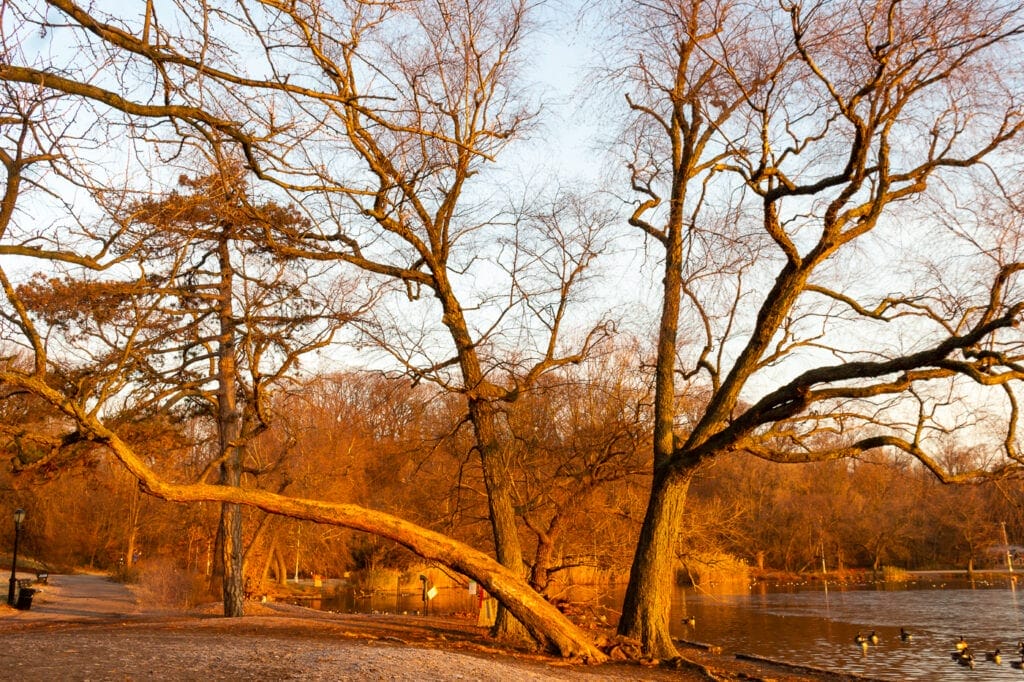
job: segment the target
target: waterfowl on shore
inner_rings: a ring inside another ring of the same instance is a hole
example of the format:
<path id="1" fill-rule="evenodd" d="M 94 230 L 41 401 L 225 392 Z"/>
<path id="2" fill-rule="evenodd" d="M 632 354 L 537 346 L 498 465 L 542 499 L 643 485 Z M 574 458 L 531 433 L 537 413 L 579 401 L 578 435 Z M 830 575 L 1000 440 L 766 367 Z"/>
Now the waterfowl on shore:
<path id="1" fill-rule="evenodd" d="M 684 624 L 690 627 L 695 627 L 696 621 L 694 616 L 687 616 L 682 619 Z"/>
<path id="2" fill-rule="evenodd" d="M 959 641 L 956 642 L 955 646 L 957 651 L 964 651 L 968 649 L 968 644 L 961 634 Z"/>
<path id="3" fill-rule="evenodd" d="M 877 645 L 879 642 L 879 637 L 876 633 L 875 631 L 872 631 L 868 637 L 869 642 L 872 644 Z"/>
<path id="4" fill-rule="evenodd" d="M 900 637 L 901 641 L 906 642 L 910 642 L 912 639 L 912 635 L 908 632 L 902 627 L 900 629 Z"/>

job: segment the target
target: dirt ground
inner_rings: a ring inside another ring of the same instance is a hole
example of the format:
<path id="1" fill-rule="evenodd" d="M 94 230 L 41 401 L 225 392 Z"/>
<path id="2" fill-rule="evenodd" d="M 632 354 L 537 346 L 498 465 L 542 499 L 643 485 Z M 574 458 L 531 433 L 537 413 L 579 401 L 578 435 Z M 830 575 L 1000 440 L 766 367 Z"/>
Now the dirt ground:
<path id="1" fill-rule="evenodd" d="M 228 619 L 218 616 L 214 606 L 187 613 L 156 609 L 123 585 L 97 575 L 57 575 L 40 586 L 29 611 L 0 606 L 0 656 L 4 679 L 35 680 L 333 680 L 594 680 L 764 680 L 822 682 L 856 678 L 743 660 L 684 645 L 681 650 L 695 667 L 672 669 L 629 663 L 583 666 L 501 646 L 488 638 L 484 629 L 456 619 L 328 613 L 285 604 L 248 604 L 245 618 Z"/>

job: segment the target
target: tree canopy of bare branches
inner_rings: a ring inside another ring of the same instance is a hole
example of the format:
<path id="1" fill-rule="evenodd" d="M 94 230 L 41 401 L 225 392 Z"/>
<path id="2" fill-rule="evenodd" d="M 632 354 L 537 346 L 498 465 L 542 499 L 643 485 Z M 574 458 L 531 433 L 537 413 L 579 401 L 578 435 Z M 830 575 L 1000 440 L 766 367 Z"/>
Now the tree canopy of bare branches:
<path id="1" fill-rule="evenodd" d="M 1020 470 L 1015 387 L 1021 377 L 1021 254 L 1014 233 L 1019 213 L 1015 150 L 1024 129 L 1019 59 L 1024 16 L 1014 3 L 876 2 L 693 2 L 618 3 L 607 81 L 631 112 L 619 143 L 634 204 L 630 222 L 659 247 L 665 284 L 657 349 L 653 491 L 636 556 L 619 633 L 639 637 L 652 656 L 672 656 L 665 586 L 671 582 L 673 546 L 690 479 L 702 464 L 723 453 L 744 451 L 777 461 L 809 463 L 888 447 L 910 454 L 944 481 L 959 481 Z M 994 468 L 949 472 L 932 452 L 937 434 L 967 428 L 966 421 L 994 404 L 1002 422 L 1001 458 Z M 682 418 L 678 405 L 681 380 L 705 402 Z M 967 206 L 987 197 L 985 218 Z"/>

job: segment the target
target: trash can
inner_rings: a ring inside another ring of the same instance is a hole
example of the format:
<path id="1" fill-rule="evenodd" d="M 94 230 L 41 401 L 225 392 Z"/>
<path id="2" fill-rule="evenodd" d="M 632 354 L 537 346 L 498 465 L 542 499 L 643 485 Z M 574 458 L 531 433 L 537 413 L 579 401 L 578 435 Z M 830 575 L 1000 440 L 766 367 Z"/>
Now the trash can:
<path id="1" fill-rule="evenodd" d="M 33 597 L 37 590 L 30 588 L 20 588 L 15 608 L 21 610 L 28 610 L 31 608 Z"/>

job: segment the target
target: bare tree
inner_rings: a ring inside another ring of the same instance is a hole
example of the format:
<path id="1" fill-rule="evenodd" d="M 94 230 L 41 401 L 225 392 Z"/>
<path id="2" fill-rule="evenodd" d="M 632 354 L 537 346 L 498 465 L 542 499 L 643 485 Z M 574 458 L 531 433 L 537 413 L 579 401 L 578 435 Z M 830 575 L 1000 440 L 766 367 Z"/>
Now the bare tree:
<path id="1" fill-rule="evenodd" d="M 241 486 L 248 445 L 272 420 L 267 397 L 294 373 L 301 357 L 329 345 L 339 327 L 357 315 L 362 307 L 341 283 L 333 283 L 298 262 L 275 258 L 262 242 L 263 222 L 294 223 L 302 220 L 286 208 L 250 196 L 240 167 L 226 163 L 223 168 L 196 179 L 184 176 L 178 181 L 186 189 L 128 203 L 119 218 L 138 247 L 133 255 L 134 278 L 36 280 L 18 290 L 21 301 L 47 325 L 47 335 L 63 335 L 66 348 L 90 360 L 68 370 L 80 375 L 79 388 L 97 396 L 116 392 L 139 420 L 159 415 L 206 416 L 216 431 L 217 450 L 202 477 L 218 470 L 221 485 Z M 216 575 L 221 578 L 226 616 L 243 615 L 242 516 L 239 505 L 224 505 L 217 542 L 223 550 Z"/>
<path id="2" fill-rule="evenodd" d="M 542 594 L 559 597 L 554 580 L 560 574 L 587 567 L 596 573 L 620 567 L 635 541 L 636 519 L 642 507 L 649 425 L 645 407 L 650 397 L 633 366 L 638 364 L 635 352 L 623 347 L 587 360 L 578 368 L 567 368 L 546 378 L 528 398 L 520 401 L 510 415 L 510 425 L 522 454 L 518 458 L 516 508 L 533 537 L 529 581 Z"/>
<path id="3" fill-rule="evenodd" d="M 88 108 L 105 136 L 143 153 L 171 159 L 185 146 L 235 146 L 255 175 L 290 195 L 310 221 L 309 229 L 266 229 L 279 253 L 294 257 L 347 262 L 376 275 L 403 283 L 410 298 L 431 294 L 424 302 L 448 338 L 441 357 L 418 353 L 408 371 L 462 393 L 474 432 L 487 490 L 498 559 L 515 573 L 522 571 L 522 554 L 510 495 L 500 423 L 502 402 L 513 400 L 544 372 L 582 357 L 605 330 L 600 325 L 574 349 L 559 342 L 571 292 L 596 253 L 593 241 L 570 253 L 557 286 L 545 293 L 551 304 L 545 304 L 517 279 L 505 288 L 509 302 L 498 308 L 475 296 L 471 285 L 482 229 L 503 224 L 487 195 L 497 176 L 487 173 L 490 162 L 529 125 L 536 107 L 515 88 L 518 51 L 528 26 L 529 2 L 338 3 L 328 11 L 318 2 L 258 3 L 251 8 L 231 2 L 147 4 L 139 17 L 91 10 L 68 0 L 55 0 L 43 8 L 31 3 L 11 3 L 0 81 L 64 95 Z M 496 339 L 492 326 L 514 311 L 534 312 L 547 333 L 519 368 L 502 367 L 484 354 Z M 601 657 L 581 635 L 552 635 L 564 623 L 532 615 L 526 629 L 546 643 L 554 641 L 567 652 Z M 48 41 L 76 46 L 74 63 L 60 63 L 59 51 L 30 52 L 39 33 Z M 498 596 L 523 619 L 523 608 L 509 603 L 511 596 L 534 603 L 533 598 L 500 588 Z M 15 316 L 29 338 L 34 335 L 25 312 Z M 502 617 L 498 631 L 513 632 L 513 621 Z M 402 347 L 391 338 L 374 339 L 389 348 Z M 96 418 L 70 409 L 76 420 Z"/>
<path id="4" fill-rule="evenodd" d="M 972 179 L 1000 187 L 1001 168 L 1011 168 L 1022 127 L 1019 53 L 1023 17 L 1017 4 L 916 2 L 756 3 L 697 0 L 690 2 L 623 3 L 615 24 L 625 45 L 612 82 L 625 86 L 632 120 L 623 138 L 635 209 L 629 221 L 663 248 L 664 296 L 659 328 L 654 425 L 654 474 L 651 498 L 634 561 L 619 633 L 642 639 L 646 653 L 659 658 L 677 655 L 669 635 L 669 595 L 678 527 L 689 483 L 702 464 L 722 453 L 743 450 L 772 460 L 798 462 L 850 456 L 876 448 L 897 448 L 915 457 L 943 480 L 965 480 L 987 473 L 977 469 L 950 475 L 929 452 L 930 435 L 962 426 L 957 421 L 986 399 L 998 403 L 1004 426 L 1001 458 L 988 473 L 1003 474 L 1018 466 L 1015 383 L 1021 377 L 1019 333 L 1021 252 L 1016 240 L 1001 235 L 1010 223 L 973 223 L 962 208 L 964 195 L 978 191 Z M 698 415 L 684 420 L 676 408 L 679 378 L 703 389 L 707 399 Z M 956 256 L 964 270 L 944 269 L 942 259 Z M 937 205 L 960 223 L 943 222 Z"/>

